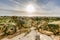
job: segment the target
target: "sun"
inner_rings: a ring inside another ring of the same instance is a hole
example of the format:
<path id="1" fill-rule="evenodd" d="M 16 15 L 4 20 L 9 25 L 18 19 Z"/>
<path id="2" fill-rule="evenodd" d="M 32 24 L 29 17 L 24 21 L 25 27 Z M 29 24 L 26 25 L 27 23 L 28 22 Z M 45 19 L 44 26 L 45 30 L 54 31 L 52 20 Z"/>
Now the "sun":
<path id="1" fill-rule="evenodd" d="M 26 11 L 26 12 L 31 13 L 35 12 L 35 7 L 33 5 L 29 4 L 28 6 L 27 4 Z"/>

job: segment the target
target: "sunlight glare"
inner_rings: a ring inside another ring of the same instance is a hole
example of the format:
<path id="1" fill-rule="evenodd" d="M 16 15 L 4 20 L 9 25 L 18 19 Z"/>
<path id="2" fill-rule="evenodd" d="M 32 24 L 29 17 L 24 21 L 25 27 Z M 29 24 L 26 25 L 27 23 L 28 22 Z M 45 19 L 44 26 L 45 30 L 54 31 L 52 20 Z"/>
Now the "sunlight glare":
<path id="1" fill-rule="evenodd" d="M 31 13 L 35 12 L 35 7 L 34 6 L 30 4 L 30 6 L 29 4 L 26 8 L 26 12 Z"/>

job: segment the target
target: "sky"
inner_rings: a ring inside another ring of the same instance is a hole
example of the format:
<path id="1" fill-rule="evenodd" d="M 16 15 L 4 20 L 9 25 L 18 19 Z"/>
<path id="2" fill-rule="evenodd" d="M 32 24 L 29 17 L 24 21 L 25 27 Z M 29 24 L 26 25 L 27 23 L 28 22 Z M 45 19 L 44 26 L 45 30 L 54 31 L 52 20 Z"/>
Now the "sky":
<path id="1" fill-rule="evenodd" d="M 34 5 L 34 7 L 36 7 L 36 10 L 38 11 L 38 13 L 35 13 L 35 15 L 46 15 L 47 17 L 48 15 L 54 16 L 55 15 L 55 16 L 60 16 L 60 0 L 0 0 L 0 15 L 25 15 L 26 13 L 23 12 L 23 13 L 20 13 L 20 11 L 24 11 L 27 5 L 31 4 Z M 31 15 L 34 15 L 34 14 L 31 14 Z M 30 14 L 29 14 L 30 15 Z"/>

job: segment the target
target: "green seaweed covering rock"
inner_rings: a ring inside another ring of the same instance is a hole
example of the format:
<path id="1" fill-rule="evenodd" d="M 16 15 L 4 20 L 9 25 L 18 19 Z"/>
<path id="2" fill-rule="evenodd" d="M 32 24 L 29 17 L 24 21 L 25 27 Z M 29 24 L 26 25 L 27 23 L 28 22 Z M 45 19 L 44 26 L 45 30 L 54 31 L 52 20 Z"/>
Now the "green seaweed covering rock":
<path id="1" fill-rule="evenodd" d="M 53 32 L 55 35 L 59 34 L 59 25 L 52 24 L 48 24 L 49 30 Z"/>
<path id="2" fill-rule="evenodd" d="M 4 35 L 5 33 L 6 28 L 4 24 L 0 24 L 0 36 Z"/>
<path id="3" fill-rule="evenodd" d="M 16 31 L 16 29 L 14 25 L 8 25 L 6 31 L 7 34 L 11 35 L 15 33 Z"/>

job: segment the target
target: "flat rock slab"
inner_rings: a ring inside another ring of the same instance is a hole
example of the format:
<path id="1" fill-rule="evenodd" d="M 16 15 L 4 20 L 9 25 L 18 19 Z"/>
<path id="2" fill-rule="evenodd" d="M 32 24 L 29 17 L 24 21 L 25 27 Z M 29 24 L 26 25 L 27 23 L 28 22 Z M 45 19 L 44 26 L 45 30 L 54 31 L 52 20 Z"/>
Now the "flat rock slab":
<path id="1" fill-rule="evenodd" d="M 36 40 L 36 36 L 37 34 L 35 30 L 32 31 L 28 34 L 26 36 L 22 36 L 25 34 L 19 35 L 10 39 L 5 38 L 1 40 Z M 52 38 L 51 37 L 44 34 L 39 33 L 41 34 L 38 36 L 40 36 L 40 40 L 52 40 Z"/>

